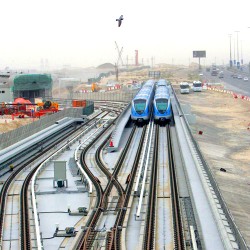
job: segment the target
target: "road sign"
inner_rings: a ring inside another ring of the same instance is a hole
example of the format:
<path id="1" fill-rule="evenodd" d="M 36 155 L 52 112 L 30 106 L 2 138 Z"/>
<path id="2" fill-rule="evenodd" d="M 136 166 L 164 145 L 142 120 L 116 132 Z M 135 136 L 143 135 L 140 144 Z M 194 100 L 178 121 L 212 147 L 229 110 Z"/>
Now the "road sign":
<path id="1" fill-rule="evenodd" d="M 193 51 L 193 58 L 205 58 L 206 56 L 206 51 Z"/>
<path id="2" fill-rule="evenodd" d="M 149 71 L 149 72 L 148 76 L 151 77 L 156 78 L 160 78 L 161 74 L 161 72 L 159 71 Z"/>

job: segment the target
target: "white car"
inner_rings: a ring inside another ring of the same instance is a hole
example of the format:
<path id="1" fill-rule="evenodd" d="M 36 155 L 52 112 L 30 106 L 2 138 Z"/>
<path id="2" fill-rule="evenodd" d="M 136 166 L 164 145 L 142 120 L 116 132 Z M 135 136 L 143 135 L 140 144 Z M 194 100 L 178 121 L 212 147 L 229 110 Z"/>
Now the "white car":
<path id="1" fill-rule="evenodd" d="M 243 79 L 244 81 L 248 81 L 248 77 L 244 77 Z"/>
<path id="2" fill-rule="evenodd" d="M 239 74 L 237 78 L 239 79 L 242 79 L 242 76 L 240 75 Z"/>

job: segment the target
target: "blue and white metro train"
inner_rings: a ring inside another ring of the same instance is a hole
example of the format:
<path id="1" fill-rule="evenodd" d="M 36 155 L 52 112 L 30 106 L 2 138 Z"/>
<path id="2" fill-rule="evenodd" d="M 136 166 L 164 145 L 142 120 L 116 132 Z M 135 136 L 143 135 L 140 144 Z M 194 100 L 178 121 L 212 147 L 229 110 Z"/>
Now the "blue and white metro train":
<path id="1" fill-rule="evenodd" d="M 164 79 L 162 79 L 158 80 L 158 82 L 156 84 L 157 87 L 162 86 L 168 86 L 169 84 L 169 82 Z"/>
<path id="2" fill-rule="evenodd" d="M 154 94 L 154 88 L 155 84 L 154 80 L 148 80 L 137 94 L 132 101 L 131 108 L 131 119 L 135 122 L 141 123 L 146 122 L 148 122 L 150 118 L 152 105 L 152 102 Z"/>
<path id="3" fill-rule="evenodd" d="M 168 86 L 164 85 L 158 85 L 158 86 L 155 93 L 153 104 L 153 111 L 154 119 L 155 123 L 162 122 L 166 122 L 170 120 L 171 120 L 172 114 L 171 102 L 170 98 L 170 94 Z"/>

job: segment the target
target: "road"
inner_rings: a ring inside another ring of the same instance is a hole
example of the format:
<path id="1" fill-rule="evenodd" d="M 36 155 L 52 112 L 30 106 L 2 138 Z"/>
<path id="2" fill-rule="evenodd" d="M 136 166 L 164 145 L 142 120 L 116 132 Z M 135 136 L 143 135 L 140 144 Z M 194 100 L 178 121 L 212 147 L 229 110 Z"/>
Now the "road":
<path id="1" fill-rule="evenodd" d="M 249 73 L 243 72 L 238 73 L 241 74 L 243 77 L 246 76 L 249 78 L 249 81 L 243 81 L 243 79 L 240 79 L 234 78 L 230 75 L 232 75 L 232 71 L 229 71 L 225 69 L 223 69 L 224 74 L 224 78 L 221 78 L 221 79 L 217 76 L 211 76 L 211 74 L 212 73 L 203 71 L 203 75 L 202 80 L 206 80 L 206 82 L 221 83 L 224 85 L 225 89 L 231 90 L 238 94 L 249 96 L 250 96 L 250 77 Z"/>

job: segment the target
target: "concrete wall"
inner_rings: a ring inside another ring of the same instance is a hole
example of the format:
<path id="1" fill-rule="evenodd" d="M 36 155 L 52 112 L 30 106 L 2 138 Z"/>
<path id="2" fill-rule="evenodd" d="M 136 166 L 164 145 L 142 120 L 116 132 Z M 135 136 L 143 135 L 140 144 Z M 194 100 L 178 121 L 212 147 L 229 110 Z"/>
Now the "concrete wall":
<path id="1" fill-rule="evenodd" d="M 115 101 L 126 101 L 130 102 L 138 91 L 139 90 L 133 90 L 135 91 L 121 92 L 102 92 L 84 93 L 73 93 L 73 99 L 81 99 L 86 100 L 84 99 L 93 100 L 99 100 L 104 101 L 102 100 Z"/>
<path id="2" fill-rule="evenodd" d="M 24 126 L 18 128 L 14 130 L 0 135 L 0 150 L 9 146 L 38 132 L 54 124 L 56 121 L 61 119 L 65 117 L 69 117 L 78 118 L 82 116 L 84 112 L 84 108 L 69 108 L 48 116 L 45 116 L 40 119 L 39 120 Z"/>

